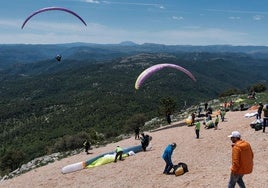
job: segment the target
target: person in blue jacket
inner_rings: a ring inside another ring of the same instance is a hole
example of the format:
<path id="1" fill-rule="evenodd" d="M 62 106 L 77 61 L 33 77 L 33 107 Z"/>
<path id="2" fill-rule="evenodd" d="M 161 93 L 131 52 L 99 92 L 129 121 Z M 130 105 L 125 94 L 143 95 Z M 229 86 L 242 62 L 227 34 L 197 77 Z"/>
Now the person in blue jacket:
<path id="1" fill-rule="evenodd" d="M 162 156 L 163 159 L 165 160 L 166 164 L 165 168 L 163 172 L 163 174 L 170 174 L 170 171 L 173 167 L 173 163 L 171 158 L 174 150 L 176 147 L 176 143 L 171 143 L 173 144 L 170 144 L 166 147 Z"/>

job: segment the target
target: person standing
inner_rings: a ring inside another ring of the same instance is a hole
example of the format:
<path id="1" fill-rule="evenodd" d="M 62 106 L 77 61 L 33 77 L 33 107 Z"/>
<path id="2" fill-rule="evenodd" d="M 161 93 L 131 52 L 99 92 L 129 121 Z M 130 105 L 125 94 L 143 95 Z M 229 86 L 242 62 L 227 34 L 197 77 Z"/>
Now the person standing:
<path id="1" fill-rule="evenodd" d="M 123 149 L 119 146 L 117 146 L 115 152 L 116 153 L 115 157 L 114 162 L 117 162 L 118 156 L 120 161 L 121 159 L 122 161 Z"/>
<path id="2" fill-rule="evenodd" d="M 222 109 L 221 108 L 220 114 L 222 122 L 224 122 L 226 111 Z"/>
<path id="3" fill-rule="evenodd" d="M 206 102 L 204 105 L 204 109 L 206 113 L 208 107 L 208 103 Z"/>
<path id="4" fill-rule="evenodd" d="M 136 127 L 135 130 L 135 140 L 138 139 L 139 141 L 140 137 L 139 136 L 140 132 L 140 128 L 138 127 Z"/>
<path id="5" fill-rule="evenodd" d="M 215 121 L 214 125 L 215 123 L 215 125 L 214 129 L 217 130 L 218 129 L 219 119 L 218 115 L 216 115 Z"/>
<path id="6" fill-rule="evenodd" d="M 150 136 L 146 134 L 146 136 L 143 132 L 141 135 L 142 136 L 141 139 L 141 143 L 143 151 L 146 151 L 146 149 L 150 142 Z"/>
<path id="7" fill-rule="evenodd" d="M 265 132 L 265 128 L 268 124 L 268 104 L 264 104 L 266 105 L 263 107 L 263 134 Z"/>
<path id="8" fill-rule="evenodd" d="M 170 174 L 170 171 L 173 167 L 173 163 L 171 158 L 174 150 L 176 147 L 176 143 L 171 143 L 173 144 L 169 144 L 165 149 L 162 155 L 162 157 L 164 160 L 166 164 L 164 169 L 163 174 Z"/>
<path id="9" fill-rule="evenodd" d="M 259 104 L 259 105 L 257 113 L 257 119 L 261 119 L 261 115 L 263 110 L 263 105 L 260 101 Z"/>
<path id="10" fill-rule="evenodd" d="M 192 113 L 191 115 L 192 121 L 191 122 L 191 126 L 193 126 L 195 122 L 195 113 Z"/>
<path id="11" fill-rule="evenodd" d="M 200 127 L 200 123 L 198 119 L 195 124 L 195 128 L 196 138 L 199 139 Z"/>
<path id="12" fill-rule="evenodd" d="M 172 113 L 168 112 L 166 114 L 166 119 L 169 125 L 170 123 L 171 125 L 171 114 Z"/>
<path id="13" fill-rule="evenodd" d="M 200 117 L 201 115 L 202 108 L 199 104 L 197 111 L 198 113 L 197 117 Z"/>
<path id="14" fill-rule="evenodd" d="M 230 111 L 233 111 L 234 102 L 232 100 L 229 102 L 230 106 Z"/>
<path id="15" fill-rule="evenodd" d="M 237 182 L 240 187 L 241 188 L 245 188 L 245 185 L 243 180 L 243 176 L 246 174 L 250 174 L 253 170 L 253 159 L 254 155 L 250 144 L 247 142 L 241 139 L 241 135 L 238 131 L 234 131 L 227 137 L 231 138 L 232 144 L 232 161 L 231 172 L 229 181 L 228 186 L 228 188 L 234 188 Z"/>
<path id="16" fill-rule="evenodd" d="M 84 145 L 85 150 L 86 154 L 89 154 L 88 150 L 90 149 L 91 145 L 89 141 L 87 140 L 86 140 L 83 145 Z"/>

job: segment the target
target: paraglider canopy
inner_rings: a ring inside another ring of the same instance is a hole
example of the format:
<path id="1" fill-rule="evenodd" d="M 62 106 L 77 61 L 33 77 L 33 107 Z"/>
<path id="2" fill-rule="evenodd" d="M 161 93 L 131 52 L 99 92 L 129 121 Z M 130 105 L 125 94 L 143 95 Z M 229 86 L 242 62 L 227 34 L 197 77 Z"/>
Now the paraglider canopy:
<path id="1" fill-rule="evenodd" d="M 87 26 L 86 22 L 76 13 L 71 10 L 67 9 L 68 8 L 58 7 L 45 7 L 47 8 L 43 8 L 38 10 L 34 12 L 26 18 L 21 27 L 21 29 L 23 29 L 25 25 L 31 18 L 37 14 L 48 11 L 56 10 L 61 11 L 63 11 L 71 14 L 78 18 L 85 26 Z"/>
<path id="2" fill-rule="evenodd" d="M 62 57 L 61 55 L 57 55 L 55 58 L 56 60 L 60 62 Z"/>
<path id="3" fill-rule="evenodd" d="M 186 69 L 178 65 L 172 64 L 158 64 L 150 67 L 143 71 L 138 77 L 135 83 L 135 89 L 139 89 L 140 87 L 146 79 L 150 77 L 151 75 L 160 70 L 167 67 L 176 69 L 183 72 L 187 75 L 194 81 L 196 81 L 196 80 L 192 73 Z"/>

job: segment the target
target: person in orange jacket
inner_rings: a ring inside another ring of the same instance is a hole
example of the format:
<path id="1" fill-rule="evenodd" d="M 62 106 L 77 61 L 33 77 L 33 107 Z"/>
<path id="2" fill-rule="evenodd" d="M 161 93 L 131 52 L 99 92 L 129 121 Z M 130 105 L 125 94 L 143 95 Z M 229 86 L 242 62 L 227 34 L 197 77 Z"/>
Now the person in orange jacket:
<path id="1" fill-rule="evenodd" d="M 241 134 L 237 131 L 233 131 L 231 135 L 227 136 L 230 137 L 233 144 L 232 145 L 232 162 L 230 179 L 228 184 L 228 188 L 234 188 L 237 182 L 240 187 L 241 188 L 245 188 L 245 185 L 243 180 L 243 176 L 246 174 L 250 174 L 253 170 L 253 159 L 254 155 L 250 145 L 249 143 L 241 139 Z"/>

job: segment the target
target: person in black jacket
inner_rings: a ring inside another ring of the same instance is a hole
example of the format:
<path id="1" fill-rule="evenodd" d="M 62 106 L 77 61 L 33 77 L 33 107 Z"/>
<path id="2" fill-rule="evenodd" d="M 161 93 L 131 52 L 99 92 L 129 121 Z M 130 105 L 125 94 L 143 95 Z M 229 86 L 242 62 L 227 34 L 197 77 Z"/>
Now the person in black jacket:
<path id="1" fill-rule="evenodd" d="M 171 125 L 171 114 L 172 113 L 168 112 L 166 114 L 166 119 L 169 125 L 170 123 Z"/>
<path id="2" fill-rule="evenodd" d="M 140 132 L 140 128 L 138 127 L 136 127 L 134 131 L 135 131 L 135 140 L 138 139 L 139 141 L 140 137 L 139 136 Z"/>
<path id="3" fill-rule="evenodd" d="M 141 135 L 142 136 L 141 139 L 141 143 L 143 151 L 146 151 L 146 148 L 149 144 L 150 140 L 150 136 L 149 135 L 145 135 L 143 132 Z"/>
<path id="4" fill-rule="evenodd" d="M 90 149 L 91 145 L 89 141 L 87 140 L 86 140 L 83 145 L 84 145 L 86 154 L 89 154 L 88 150 Z"/>

